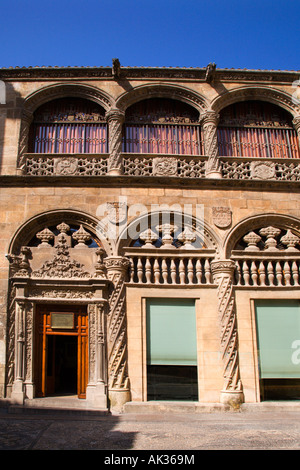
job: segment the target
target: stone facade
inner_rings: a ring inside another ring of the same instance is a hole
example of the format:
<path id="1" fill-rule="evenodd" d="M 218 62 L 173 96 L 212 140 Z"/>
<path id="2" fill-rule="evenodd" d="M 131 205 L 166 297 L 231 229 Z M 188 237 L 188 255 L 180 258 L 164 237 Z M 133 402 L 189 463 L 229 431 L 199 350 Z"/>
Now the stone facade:
<path id="1" fill-rule="evenodd" d="M 254 299 L 299 299 L 300 233 L 300 159 L 225 157 L 219 154 L 217 130 L 220 114 L 225 107 L 237 102 L 256 100 L 276 105 L 290 114 L 297 132 L 299 132 L 300 106 L 293 96 L 293 84 L 298 78 L 294 72 L 237 70 L 215 70 L 212 81 L 207 79 L 206 69 L 186 69 L 118 68 L 117 74 L 110 68 L 31 68 L 1 69 L 0 76 L 6 86 L 6 104 L 0 104 L 0 233 L 0 317 L 0 396 L 19 402 L 36 397 L 35 332 L 37 305 L 85 305 L 89 320 L 88 347 L 88 380 L 85 399 L 100 409 L 108 405 L 119 409 L 128 401 L 147 401 L 145 303 L 147 298 L 193 298 L 196 303 L 198 381 L 199 402 L 227 403 L 258 402 L 260 398 L 254 303 Z M 178 100 L 197 109 L 203 134 L 204 153 L 200 155 L 133 154 L 122 151 L 122 133 L 126 111 L 132 104 L 151 98 Z M 29 146 L 30 126 L 36 109 L 48 101 L 72 96 L 90 100 L 102 106 L 106 112 L 109 140 L 108 154 L 35 154 Z M 162 245 L 154 248 L 155 237 L 144 220 L 146 212 L 151 213 L 154 204 L 158 207 L 189 207 L 189 218 L 182 228 L 181 245 L 174 250 L 172 229 L 159 228 Z M 135 234 L 137 220 L 143 229 L 139 234 L 144 246 L 133 246 L 130 228 Z M 87 246 L 91 238 L 101 240 L 101 248 Z M 202 206 L 204 218 L 199 222 L 196 208 Z M 110 230 L 117 230 L 117 236 L 112 236 Z"/>

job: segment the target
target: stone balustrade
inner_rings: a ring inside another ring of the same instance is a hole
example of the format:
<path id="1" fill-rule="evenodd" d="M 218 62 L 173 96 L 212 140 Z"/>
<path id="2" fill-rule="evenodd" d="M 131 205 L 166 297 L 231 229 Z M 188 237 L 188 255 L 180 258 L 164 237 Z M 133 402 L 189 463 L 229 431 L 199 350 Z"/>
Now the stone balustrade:
<path id="1" fill-rule="evenodd" d="M 156 176 L 203 179 L 211 176 L 208 172 L 208 157 L 204 156 L 148 155 L 142 154 L 122 154 L 122 167 L 119 174 L 130 177 L 152 177 Z M 108 174 L 112 174 L 109 170 L 109 154 L 82 154 L 78 155 L 46 154 L 25 154 L 25 168 L 24 173 L 29 176 L 104 176 Z M 230 180 L 258 180 L 300 182 L 300 161 L 293 159 L 272 159 L 233 157 L 220 157 L 219 161 L 220 174 L 219 178 Z"/>
<path id="2" fill-rule="evenodd" d="M 214 256 L 213 250 L 206 250 L 202 253 L 198 252 L 196 255 L 194 250 L 175 250 L 169 249 L 162 252 L 158 249 L 146 250 L 126 249 L 126 255 L 130 261 L 130 272 L 129 283 L 144 285 L 168 285 L 172 286 L 187 285 L 208 285 L 212 284 L 212 280 L 210 263 Z"/>

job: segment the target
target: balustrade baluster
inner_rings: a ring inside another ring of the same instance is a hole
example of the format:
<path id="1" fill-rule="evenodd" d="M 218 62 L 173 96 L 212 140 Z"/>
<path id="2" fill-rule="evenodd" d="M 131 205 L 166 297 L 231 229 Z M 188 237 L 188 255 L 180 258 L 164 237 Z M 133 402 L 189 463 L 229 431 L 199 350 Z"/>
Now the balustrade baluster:
<path id="1" fill-rule="evenodd" d="M 154 280 L 155 284 L 159 284 L 160 282 L 160 268 L 159 263 L 157 258 L 155 258 L 154 265 Z"/>
<path id="2" fill-rule="evenodd" d="M 202 284 L 202 268 L 201 259 L 198 258 L 196 262 L 196 274 L 197 284 Z"/>
<path id="3" fill-rule="evenodd" d="M 191 258 L 189 258 L 188 263 L 188 269 L 187 267 L 188 273 L 188 280 L 189 284 L 193 284 L 194 276 L 194 269 L 193 262 Z"/>
<path id="4" fill-rule="evenodd" d="M 206 283 L 210 284 L 211 282 L 211 270 L 210 263 L 209 259 L 206 259 L 204 264 L 204 268 Z"/>
<path id="5" fill-rule="evenodd" d="M 137 269 L 138 283 L 142 283 L 143 281 L 143 266 L 141 257 L 139 257 L 138 260 L 137 265 Z"/>
<path id="6" fill-rule="evenodd" d="M 245 262 L 244 260 L 242 269 L 243 271 L 243 275 L 244 281 L 246 286 L 249 286 L 250 284 L 250 279 L 249 268 L 246 260 Z"/>
<path id="7" fill-rule="evenodd" d="M 147 284 L 151 283 L 151 270 L 152 272 L 151 263 L 149 257 L 147 257 L 145 265 L 146 282 Z"/>
<path id="8" fill-rule="evenodd" d="M 292 266 L 292 273 L 293 281 L 294 285 L 299 285 L 299 275 L 297 263 L 296 261 L 293 261 Z"/>
<path id="9" fill-rule="evenodd" d="M 179 266 L 179 272 L 180 284 L 185 284 L 185 267 L 183 259 L 180 259 Z"/>
<path id="10" fill-rule="evenodd" d="M 134 281 L 134 259 L 132 258 L 130 258 L 130 283 L 133 283 Z"/>
<path id="11" fill-rule="evenodd" d="M 238 259 L 235 264 L 236 264 L 235 274 L 234 278 L 236 283 L 236 285 L 242 285 L 242 278 L 240 262 Z"/>
<path id="12" fill-rule="evenodd" d="M 252 261 L 251 266 L 251 276 L 253 283 L 254 286 L 257 286 L 258 284 L 258 275 L 256 263 L 255 261 Z"/>
<path id="13" fill-rule="evenodd" d="M 270 286 L 274 286 L 274 270 L 272 261 L 269 261 L 267 265 L 267 271 L 269 283 Z"/>
<path id="14" fill-rule="evenodd" d="M 163 282 L 164 284 L 168 283 L 168 271 L 167 267 L 166 258 L 163 258 L 162 261 L 162 274 Z"/>
<path id="15" fill-rule="evenodd" d="M 288 286 L 292 285 L 291 284 L 291 275 L 290 266 L 288 261 L 287 260 L 284 264 L 284 268 L 285 284 Z"/>
<path id="16" fill-rule="evenodd" d="M 266 284 L 266 279 L 265 266 L 263 261 L 261 261 L 259 267 L 259 274 L 260 284 L 261 286 L 265 286 Z"/>
<path id="17" fill-rule="evenodd" d="M 172 284 L 176 284 L 176 266 L 174 258 L 172 258 L 171 261 L 170 272 L 171 270 L 171 282 Z"/>
<path id="18" fill-rule="evenodd" d="M 282 280 L 283 278 L 282 273 L 282 269 L 281 264 L 278 260 L 275 267 L 275 268 L 277 283 L 277 285 L 282 285 Z"/>

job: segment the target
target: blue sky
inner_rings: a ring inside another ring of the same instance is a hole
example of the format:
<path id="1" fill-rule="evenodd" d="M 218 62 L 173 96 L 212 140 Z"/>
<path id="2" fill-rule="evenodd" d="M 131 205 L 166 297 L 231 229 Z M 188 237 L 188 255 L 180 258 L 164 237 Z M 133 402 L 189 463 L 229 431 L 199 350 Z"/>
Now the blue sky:
<path id="1" fill-rule="evenodd" d="M 300 70 L 299 40 L 300 24 L 300 5 L 298 0 L 151 0 L 0 0 L 0 36 L 1 42 L 0 67 L 31 66 L 111 66 L 112 58 L 117 57 L 123 66 L 168 67 L 204 67 L 210 62 L 215 62 L 218 68 L 236 68 L 290 70 Z"/>

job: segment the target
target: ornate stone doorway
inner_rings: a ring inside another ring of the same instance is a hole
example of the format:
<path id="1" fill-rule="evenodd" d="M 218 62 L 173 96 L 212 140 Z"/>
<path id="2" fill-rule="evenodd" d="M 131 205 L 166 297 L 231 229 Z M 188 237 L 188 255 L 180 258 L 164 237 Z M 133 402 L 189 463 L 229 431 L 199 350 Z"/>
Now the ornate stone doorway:
<path id="1" fill-rule="evenodd" d="M 88 323 L 87 310 L 85 306 L 43 305 L 37 305 L 36 326 L 35 357 L 36 395 L 42 397 L 53 395 L 64 395 L 69 394 L 76 395 L 80 398 L 86 398 L 86 389 L 88 381 Z"/>

